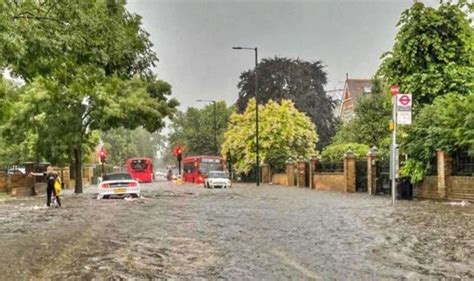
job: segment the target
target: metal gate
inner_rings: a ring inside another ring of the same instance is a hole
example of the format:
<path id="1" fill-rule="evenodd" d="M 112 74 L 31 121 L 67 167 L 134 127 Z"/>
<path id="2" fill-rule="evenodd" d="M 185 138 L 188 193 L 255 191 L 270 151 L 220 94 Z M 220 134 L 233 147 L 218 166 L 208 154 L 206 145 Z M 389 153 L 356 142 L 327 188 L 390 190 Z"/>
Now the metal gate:
<path id="1" fill-rule="evenodd" d="M 356 162 L 356 192 L 367 192 L 367 159 L 362 159 L 357 161 Z"/>
<path id="2" fill-rule="evenodd" d="M 375 194 L 380 195 L 390 195 L 391 193 L 390 169 L 390 161 L 388 160 L 379 160 L 377 161 L 376 162 L 376 176 L 377 174 L 376 183 L 376 190 Z"/>

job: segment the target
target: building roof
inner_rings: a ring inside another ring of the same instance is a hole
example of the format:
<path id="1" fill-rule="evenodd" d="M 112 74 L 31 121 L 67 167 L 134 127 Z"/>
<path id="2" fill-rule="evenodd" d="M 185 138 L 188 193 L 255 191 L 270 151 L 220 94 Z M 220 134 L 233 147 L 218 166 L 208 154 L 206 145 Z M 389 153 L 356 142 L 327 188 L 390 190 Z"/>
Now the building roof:
<path id="1" fill-rule="evenodd" d="M 350 79 L 347 77 L 345 82 L 343 94 L 342 103 L 340 109 L 340 113 L 339 115 L 343 121 L 343 122 L 352 118 L 353 118 L 354 113 L 353 109 L 359 98 L 366 94 L 370 94 L 372 91 L 372 87 L 373 85 L 371 79 Z"/>
<path id="2" fill-rule="evenodd" d="M 372 87 L 373 85 L 371 80 L 369 79 L 347 79 L 346 82 L 347 87 L 353 100 L 357 100 L 360 96 L 363 96 L 363 94 L 371 93 Z"/>

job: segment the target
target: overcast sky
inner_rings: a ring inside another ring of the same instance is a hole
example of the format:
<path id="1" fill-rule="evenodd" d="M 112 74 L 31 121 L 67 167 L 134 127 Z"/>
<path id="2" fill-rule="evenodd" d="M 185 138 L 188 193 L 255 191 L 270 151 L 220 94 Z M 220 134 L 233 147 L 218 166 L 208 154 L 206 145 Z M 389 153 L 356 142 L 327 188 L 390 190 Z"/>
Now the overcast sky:
<path id="1" fill-rule="evenodd" d="M 206 104 L 195 103 L 196 99 L 224 100 L 229 104 L 235 103 L 238 95 L 237 85 L 240 73 L 254 67 L 254 51 L 232 50 L 232 46 L 258 47 L 259 58 L 278 56 L 297 58 L 309 61 L 323 60 L 329 81 L 325 89 L 341 88 L 347 72 L 351 78 L 370 78 L 379 66 L 381 53 L 391 49 L 397 30 L 396 24 L 402 11 L 410 7 L 414 0 L 274 0 L 241 1 L 235 0 L 128 0 L 128 10 L 142 16 L 144 29 L 149 33 L 159 60 L 156 69 L 159 78 L 168 81 L 173 86 L 173 96 L 178 99 L 183 110 L 190 106 L 201 107 Z M 438 1 L 425 0 L 424 3 L 432 4 Z"/>

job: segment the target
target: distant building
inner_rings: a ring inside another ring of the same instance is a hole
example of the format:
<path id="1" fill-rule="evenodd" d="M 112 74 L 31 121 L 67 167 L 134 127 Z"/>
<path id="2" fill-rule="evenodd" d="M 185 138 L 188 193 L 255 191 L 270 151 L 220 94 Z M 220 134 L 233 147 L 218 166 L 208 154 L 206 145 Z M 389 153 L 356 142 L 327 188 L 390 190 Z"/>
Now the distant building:
<path id="1" fill-rule="evenodd" d="M 350 120 L 355 117 L 354 108 L 357 104 L 357 100 L 363 96 L 369 94 L 371 94 L 372 90 L 373 82 L 369 79 L 349 79 L 348 75 L 346 75 L 346 80 L 344 86 L 339 116 L 342 122 L 346 122 Z"/>

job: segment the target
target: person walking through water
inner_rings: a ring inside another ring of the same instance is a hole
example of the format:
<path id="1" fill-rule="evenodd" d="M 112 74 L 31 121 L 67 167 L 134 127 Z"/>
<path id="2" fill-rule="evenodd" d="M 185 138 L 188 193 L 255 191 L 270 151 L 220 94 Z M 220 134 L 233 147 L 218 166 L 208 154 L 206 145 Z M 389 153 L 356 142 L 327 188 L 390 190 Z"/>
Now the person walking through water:
<path id="1" fill-rule="evenodd" d="M 48 165 L 46 173 L 31 173 L 32 175 L 39 176 L 44 176 L 46 180 L 47 184 L 47 206 L 50 207 L 51 203 L 51 196 L 54 195 L 58 204 L 59 208 L 61 205 L 60 199 L 55 189 L 55 183 L 58 179 L 60 183 L 60 178 L 59 176 L 50 165 L 49 167 Z"/>

